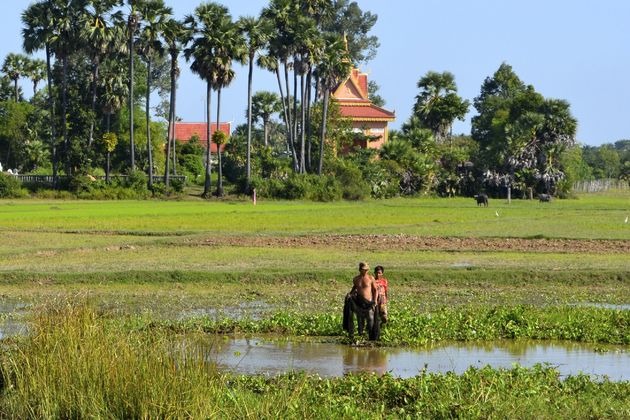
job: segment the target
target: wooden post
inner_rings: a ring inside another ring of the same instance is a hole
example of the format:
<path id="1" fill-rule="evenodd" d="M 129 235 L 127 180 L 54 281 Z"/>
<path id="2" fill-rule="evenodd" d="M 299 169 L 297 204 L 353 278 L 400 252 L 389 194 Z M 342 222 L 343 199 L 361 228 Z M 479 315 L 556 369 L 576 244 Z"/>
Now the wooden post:
<path id="1" fill-rule="evenodd" d="M 252 197 L 253 205 L 256 205 L 257 199 L 256 195 L 256 191 L 255 187 L 252 191 Z"/>

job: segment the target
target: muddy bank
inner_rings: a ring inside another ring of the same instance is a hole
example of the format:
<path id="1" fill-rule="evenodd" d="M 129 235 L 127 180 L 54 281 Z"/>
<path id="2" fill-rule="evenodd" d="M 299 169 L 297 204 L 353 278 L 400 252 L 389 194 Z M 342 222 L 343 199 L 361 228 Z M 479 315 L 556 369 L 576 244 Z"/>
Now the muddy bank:
<path id="1" fill-rule="evenodd" d="M 376 251 L 381 250 L 422 251 L 501 251 L 589 253 L 630 253 L 630 240 L 589 240 L 567 239 L 535 239 L 513 238 L 468 238 L 446 237 L 427 237 L 408 235 L 305 235 L 288 237 L 284 236 L 244 236 L 204 238 L 200 240 L 190 240 L 190 245 L 213 246 L 281 247 L 329 248 Z"/>

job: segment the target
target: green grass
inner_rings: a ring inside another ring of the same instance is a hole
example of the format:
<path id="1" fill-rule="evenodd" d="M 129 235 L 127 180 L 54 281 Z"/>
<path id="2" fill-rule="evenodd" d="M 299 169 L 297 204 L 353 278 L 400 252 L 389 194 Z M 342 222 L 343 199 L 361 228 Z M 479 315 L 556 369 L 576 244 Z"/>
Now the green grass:
<path id="1" fill-rule="evenodd" d="M 203 362 L 199 356 L 210 356 L 194 347 L 194 336 L 180 336 L 154 329 L 132 330 L 121 328 L 120 323 L 99 315 L 88 307 L 60 305 L 39 313 L 33 325 L 33 335 L 5 344 L 0 360 L 0 416 L 4 418 L 38 419 L 43 418 L 318 418 L 374 418 L 385 417 L 454 418 L 489 418 L 510 416 L 516 418 L 627 418 L 630 414 L 630 382 L 596 381 L 582 375 L 562 379 L 553 367 L 539 365 L 532 368 L 515 367 L 511 369 L 470 368 L 463 375 L 422 373 L 410 379 L 397 379 L 390 376 L 354 375 L 328 379 L 310 375 L 292 373 L 273 378 L 258 376 L 235 376 L 218 372 L 211 362 Z"/>
<path id="2" fill-rule="evenodd" d="M 63 232 L 113 232 L 129 234 L 186 233 L 289 235 L 317 233 L 346 233 L 403 234 L 473 237 L 524 237 L 630 239 L 630 225 L 624 225 L 623 221 L 630 211 L 630 194 L 619 193 L 614 195 L 586 195 L 577 200 L 556 200 L 551 203 L 515 200 L 509 205 L 502 200 L 492 200 L 490 208 L 478 208 L 472 199 L 463 198 L 445 199 L 401 199 L 327 203 L 264 201 L 255 206 L 246 201 L 181 201 L 5 201 L 0 201 L 0 229 L 5 231 L 28 230 Z"/>

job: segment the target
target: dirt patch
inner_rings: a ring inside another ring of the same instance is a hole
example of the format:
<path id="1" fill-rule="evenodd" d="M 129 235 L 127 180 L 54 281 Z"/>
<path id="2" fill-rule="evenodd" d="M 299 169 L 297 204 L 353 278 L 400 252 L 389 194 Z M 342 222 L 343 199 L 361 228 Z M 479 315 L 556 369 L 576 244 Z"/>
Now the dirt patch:
<path id="1" fill-rule="evenodd" d="M 445 237 L 425 237 L 409 235 L 306 235 L 304 236 L 278 237 L 216 237 L 203 239 L 199 242 L 195 241 L 190 245 L 213 246 L 272 247 L 287 248 L 332 248 L 352 250 L 363 250 L 376 251 L 383 250 L 420 251 L 503 251 L 589 253 L 630 253 L 630 241 L 622 240 L 590 240 L 568 239 L 534 239 L 512 238 L 467 238 Z"/>

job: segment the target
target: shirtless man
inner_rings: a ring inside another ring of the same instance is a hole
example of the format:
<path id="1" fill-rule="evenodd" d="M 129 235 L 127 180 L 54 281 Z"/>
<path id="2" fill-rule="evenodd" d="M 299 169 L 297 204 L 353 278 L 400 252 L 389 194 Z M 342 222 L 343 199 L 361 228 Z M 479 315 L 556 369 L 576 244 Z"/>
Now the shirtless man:
<path id="1" fill-rule="evenodd" d="M 359 265 L 359 275 L 355 276 L 353 280 L 353 291 L 365 301 L 373 305 L 377 302 L 378 292 L 374 277 L 368 273 L 369 271 L 369 265 L 362 261 Z"/>
<path id="2" fill-rule="evenodd" d="M 378 329 L 374 328 L 376 305 L 378 297 L 378 292 L 374 277 L 369 274 L 369 264 L 362 262 L 358 265 L 360 274 L 353 278 L 353 286 L 351 291 L 346 297 L 346 304 L 344 308 L 344 327 L 352 337 L 353 323 L 353 316 L 348 312 L 350 308 L 357 316 L 359 335 L 362 335 L 366 320 L 369 334 L 370 340 L 374 340 L 378 339 Z"/>

